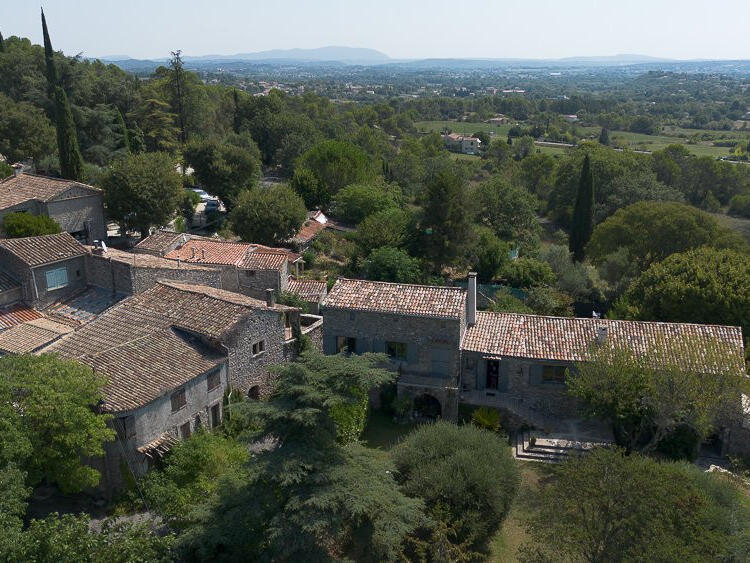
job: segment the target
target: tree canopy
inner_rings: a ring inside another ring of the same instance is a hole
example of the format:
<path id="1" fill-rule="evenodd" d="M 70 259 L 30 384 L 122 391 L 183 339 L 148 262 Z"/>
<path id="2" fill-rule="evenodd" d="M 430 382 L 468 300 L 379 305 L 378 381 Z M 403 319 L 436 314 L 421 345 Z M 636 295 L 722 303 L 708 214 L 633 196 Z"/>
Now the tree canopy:
<path id="1" fill-rule="evenodd" d="M 273 246 L 283 244 L 296 235 L 306 219 L 306 211 L 303 200 L 292 189 L 285 185 L 277 185 L 267 188 L 256 188 L 242 192 L 229 215 L 232 230 L 244 241 Z"/>
<path id="2" fill-rule="evenodd" d="M 27 213 L 9 213 L 3 217 L 2 230 L 8 238 L 16 238 L 45 235 L 59 233 L 61 230 L 60 225 L 50 218 L 46 216 L 38 216 Z"/>

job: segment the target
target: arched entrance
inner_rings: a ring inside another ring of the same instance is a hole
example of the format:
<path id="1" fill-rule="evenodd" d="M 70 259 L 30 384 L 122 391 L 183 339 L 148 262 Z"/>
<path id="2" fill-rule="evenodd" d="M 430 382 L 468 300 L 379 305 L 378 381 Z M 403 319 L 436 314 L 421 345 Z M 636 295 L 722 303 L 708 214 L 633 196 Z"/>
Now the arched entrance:
<path id="1" fill-rule="evenodd" d="M 417 417 L 430 420 L 435 420 L 441 417 L 442 409 L 440 401 L 433 396 L 428 394 L 422 394 L 414 399 L 414 410 L 417 416 Z"/>
<path id="2" fill-rule="evenodd" d="M 260 387 L 256 385 L 251 387 L 248 391 L 248 398 L 256 400 L 260 399 Z"/>

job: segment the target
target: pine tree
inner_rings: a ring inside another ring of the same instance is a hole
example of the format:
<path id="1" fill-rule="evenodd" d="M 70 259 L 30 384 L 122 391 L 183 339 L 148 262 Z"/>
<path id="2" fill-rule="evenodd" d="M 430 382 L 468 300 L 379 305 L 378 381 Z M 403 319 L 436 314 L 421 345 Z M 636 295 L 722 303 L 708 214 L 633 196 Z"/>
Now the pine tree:
<path id="1" fill-rule="evenodd" d="M 573 259 L 578 262 L 582 261 L 584 257 L 584 249 L 591 236 L 593 228 L 594 196 L 593 174 L 592 174 L 589 155 L 586 155 L 583 164 L 573 215 L 569 243 L 569 248 L 573 255 Z"/>
<path id="2" fill-rule="evenodd" d="M 54 62 L 54 55 L 48 31 L 45 15 L 42 8 L 41 16 L 43 33 L 46 69 L 48 88 L 48 92 L 51 98 L 54 96 L 56 87 L 58 82 L 56 68 Z"/>
<path id="3" fill-rule="evenodd" d="M 56 86 L 54 90 L 55 109 L 56 117 L 57 140 L 61 175 L 64 178 L 76 181 L 84 181 L 84 169 L 83 160 L 79 148 L 75 124 L 65 92 L 60 86 Z"/>
<path id="4" fill-rule="evenodd" d="M 600 134 L 599 138 L 599 142 L 600 144 L 605 146 L 609 146 L 610 143 L 608 129 L 605 127 L 603 127 Z"/>

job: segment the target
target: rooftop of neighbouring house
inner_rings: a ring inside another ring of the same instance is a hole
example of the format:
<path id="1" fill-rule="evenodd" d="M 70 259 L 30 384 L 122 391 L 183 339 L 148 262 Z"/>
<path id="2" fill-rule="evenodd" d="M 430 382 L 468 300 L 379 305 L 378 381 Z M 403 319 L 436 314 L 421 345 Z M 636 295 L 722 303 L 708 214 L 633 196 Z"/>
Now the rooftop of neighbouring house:
<path id="1" fill-rule="evenodd" d="M 140 407 L 220 363 L 226 357 L 206 342 L 221 342 L 244 320 L 260 311 L 282 312 L 296 309 L 279 305 L 268 307 L 265 302 L 239 294 L 195 284 L 161 281 L 157 285 L 140 294 L 129 297 L 105 311 L 92 321 L 43 349 L 44 352 L 53 352 L 81 361 L 108 377 L 108 382 L 105 388 L 105 408 L 113 412 L 120 412 Z M 285 328 L 279 322 L 279 332 Z"/>
<path id="2" fill-rule="evenodd" d="M 478 311 L 475 324 L 467 328 L 462 345 L 462 350 L 482 353 L 491 356 L 574 362 L 584 360 L 592 346 L 599 342 L 607 342 L 611 347 L 620 346 L 628 348 L 638 355 L 644 355 L 652 351 L 678 349 L 674 344 L 679 341 L 698 348 L 698 355 L 715 343 L 728 346 L 730 353 L 736 353 L 738 359 L 744 366 L 744 347 L 741 327 L 728 326 L 580 318 L 555 317 L 508 313 L 497 313 Z"/>
<path id="3" fill-rule="evenodd" d="M 134 248 L 140 250 L 156 252 L 160 254 L 165 254 L 173 245 L 181 240 L 184 241 L 188 240 L 189 236 L 183 233 L 178 233 L 173 231 L 163 230 L 159 230 L 148 236 L 137 243 Z"/>
<path id="4" fill-rule="evenodd" d="M 462 288 L 417 285 L 339 278 L 323 302 L 323 307 L 327 309 L 339 309 L 399 314 L 411 316 L 451 319 L 460 319 L 465 309 L 466 291 Z"/>
<path id="5" fill-rule="evenodd" d="M 48 201 L 75 187 L 81 188 L 95 192 L 102 192 L 98 188 L 75 181 L 48 177 L 25 173 L 21 173 L 0 181 L 0 209 L 6 209 L 30 200 Z"/>
<path id="6" fill-rule="evenodd" d="M 19 324 L 0 332 L 0 354 L 18 354 L 31 353 L 44 346 L 73 331 L 73 328 L 65 324 L 59 323 L 47 318 L 42 317 Z"/>
<path id="7" fill-rule="evenodd" d="M 117 293 L 98 287 L 90 286 L 48 306 L 45 310 L 46 315 L 56 320 L 76 327 L 90 322 L 107 309 L 126 297 L 125 293 Z"/>
<path id="8" fill-rule="evenodd" d="M 299 244 L 306 244 L 316 237 L 320 232 L 328 227 L 328 218 L 319 210 L 308 212 L 307 218 L 298 232 L 291 240 Z"/>
<path id="9" fill-rule="evenodd" d="M 29 267 L 35 267 L 79 256 L 86 254 L 86 248 L 67 232 L 55 234 L 11 239 L 0 239 L 0 247 L 14 256 Z"/>
<path id="10" fill-rule="evenodd" d="M 107 250 L 102 252 L 96 247 L 87 247 L 87 249 L 92 255 L 141 268 L 174 269 L 185 269 L 203 271 L 211 271 L 215 269 L 192 263 L 178 263 L 177 261 L 150 254 L 142 253 L 134 253 L 112 248 L 107 248 Z"/>
<path id="11" fill-rule="evenodd" d="M 16 304 L 0 308 L 0 330 L 4 330 L 25 322 L 41 318 L 43 315 L 36 310 L 27 306 L 20 304 Z"/>
<path id="12" fill-rule="evenodd" d="M 288 289 L 289 292 L 297 294 L 305 301 L 318 301 L 327 294 L 327 282 L 323 281 L 302 279 L 295 279 L 293 278 L 289 280 Z"/>
<path id="13" fill-rule="evenodd" d="M 280 270 L 286 261 L 295 262 L 301 259 L 300 255 L 283 248 L 274 248 L 255 244 L 231 242 L 201 238 L 194 238 L 187 241 L 179 247 L 165 254 L 165 258 L 190 263 L 212 265 L 230 265 L 246 269 L 261 270 Z"/>

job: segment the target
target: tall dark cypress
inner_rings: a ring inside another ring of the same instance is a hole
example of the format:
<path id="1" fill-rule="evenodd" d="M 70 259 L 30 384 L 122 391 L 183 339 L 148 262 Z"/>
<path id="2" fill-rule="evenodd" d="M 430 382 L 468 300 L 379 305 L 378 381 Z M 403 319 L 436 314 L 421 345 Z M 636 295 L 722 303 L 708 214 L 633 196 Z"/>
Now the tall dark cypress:
<path id="1" fill-rule="evenodd" d="M 4 53 L 5 51 L 4 41 L 1 31 L 0 33 L 0 53 Z"/>
<path id="2" fill-rule="evenodd" d="M 132 152 L 130 143 L 129 134 L 123 115 L 120 109 L 116 107 L 117 113 L 117 121 L 121 131 L 122 137 L 122 143 L 123 147 L 128 153 Z"/>
<path id="3" fill-rule="evenodd" d="M 54 90 L 58 83 L 56 68 L 54 62 L 54 55 L 48 31 L 45 15 L 42 8 L 41 15 L 43 34 L 45 57 L 48 91 L 50 98 L 54 98 Z"/>
<path id="4" fill-rule="evenodd" d="M 594 190 L 593 175 L 591 169 L 589 155 L 586 155 L 583 163 L 579 185 L 572 220 L 569 244 L 569 248 L 573 255 L 573 259 L 578 262 L 582 261 L 584 257 L 584 249 L 591 236 L 593 228 L 594 196 Z"/>
<path id="5" fill-rule="evenodd" d="M 600 133 L 599 139 L 599 143 L 608 147 L 610 143 L 608 129 L 605 127 L 603 127 Z"/>
<path id="6" fill-rule="evenodd" d="M 58 153 L 62 178 L 78 181 L 83 181 L 84 175 L 83 160 L 79 148 L 75 123 L 68 102 L 67 97 L 61 86 L 56 86 L 54 90 Z"/>

